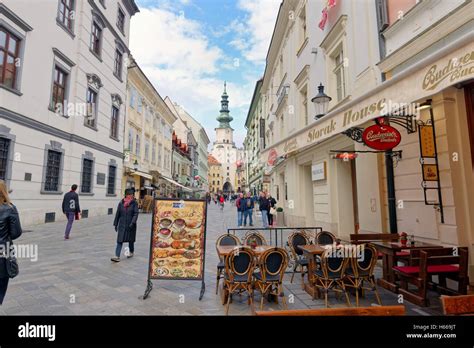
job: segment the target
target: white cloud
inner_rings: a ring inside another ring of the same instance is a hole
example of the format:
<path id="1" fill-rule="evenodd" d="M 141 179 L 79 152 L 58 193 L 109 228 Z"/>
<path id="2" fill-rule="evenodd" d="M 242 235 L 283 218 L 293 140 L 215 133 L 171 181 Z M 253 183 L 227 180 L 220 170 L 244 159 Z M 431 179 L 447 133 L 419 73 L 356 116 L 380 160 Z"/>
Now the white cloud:
<path id="1" fill-rule="evenodd" d="M 238 7 L 247 13 L 244 23 L 240 23 L 240 26 L 234 25 L 233 28 L 243 29 L 242 27 L 247 29 L 242 33 L 240 33 L 242 40 L 248 42 L 248 47 L 242 46 L 242 52 L 246 59 L 253 62 L 263 63 L 265 60 L 273 32 L 281 0 L 261 0 L 257 1 L 239 0 Z M 233 46 L 239 49 L 240 41 L 234 40 Z"/>
<path id="2" fill-rule="evenodd" d="M 217 46 L 212 44 L 204 33 L 204 27 L 198 22 L 164 8 L 144 8 L 134 17 L 131 27 L 131 48 L 132 54 L 144 72 L 160 93 L 162 97 L 169 96 L 174 101 L 181 105 L 204 126 L 209 137 L 213 139 L 220 106 L 219 102 L 223 89 L 223 82 L 218 76 L 223 69 L 233 69 L 234 60 L 230 57 L 225 56 L 224 52 Z M 230 96 L 230 105 L 234 128 L 239 129 L 237 133 L 240 141 L 247 108 L 253 92 L 254 84 L 253 80 L 240 86 L 228 81 L 228 92 Z"/>

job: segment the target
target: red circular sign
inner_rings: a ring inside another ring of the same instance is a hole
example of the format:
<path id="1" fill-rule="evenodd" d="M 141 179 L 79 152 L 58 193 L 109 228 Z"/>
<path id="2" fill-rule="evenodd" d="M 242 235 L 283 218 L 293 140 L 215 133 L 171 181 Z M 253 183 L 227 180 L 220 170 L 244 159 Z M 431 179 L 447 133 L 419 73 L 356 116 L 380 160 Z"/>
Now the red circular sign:
<path id="1" fill-rule="evenodd" d="M 396 147 L 401 141 L 401 135 L 399 131 L 395 128 L 388 125 L 374 125 L 365 129 L 363 133 L 362 138 L 365 144 L 370 147 L 377 150 L 384 151 L 390 150 Z"/>
<path id="2" fill-rule="evenodd" d="M 277 159 L 278 155 L 275 149 L 271 149 L 269 153 L 268 162 L 269 165 L 272 166 L 274 165 Z"/>

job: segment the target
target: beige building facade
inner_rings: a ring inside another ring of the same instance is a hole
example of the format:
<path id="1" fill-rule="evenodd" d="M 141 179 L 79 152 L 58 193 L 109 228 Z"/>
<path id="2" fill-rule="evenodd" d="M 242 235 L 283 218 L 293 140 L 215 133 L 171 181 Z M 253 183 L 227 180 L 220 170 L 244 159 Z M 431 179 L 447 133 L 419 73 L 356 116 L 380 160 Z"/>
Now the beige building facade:
<path id="1" fill-rule="evenodd" d="M 320 13 L 327 2 L 283 1 L 269 52 L 262 90 L 268 125 L 266 132 L 267 147 L 261 152 L 261 158 L 266 161 L 266 172 L 271 178 L 271 191 L 284 211 L 287 224 L 293 226 L 320 226 L 346 240 L 350 234 L 363 231 L 382 232 L 406 232 L 417 240 L 445 246 L 468 246 L 470 250 L 470 273 L 473 274 L 473 216 L 472 212 L 473 156 L 472 107 L 474 68 L 472 1 L 436 2 L 432 1 L 410 2 L 385 1 L 382 13 L 376 11 L 375 2 L 364 1 L 366 6 L 351 6 L 349 2 L 338 2 L 328 10 L 328 17 L 323 29 L 318 28 L 319 19 L 307 13 Z M 379 151 L 368 146 L 368 132 L 364 138 L 363 133 L 368 127 L 376 125 L 376 121 L 392 127 L 399 133 L 400 143 L 391 151 Z M 321 82 L 332 99 L 324 116 L 315 120 L 316 111 L 310 100 L 319 93 L 315 89 Z M 426 19 L 425 11 L 436 14 Z"/>
<path id="2" fill-rule="evenodd" d="M 224 180 L 222 168 L 222 164 L 212 155 L 208 155 L 208 165 L 209 171 L 208 173 L 209 191 L 212 194 L 217 194 L 221 192 L 223 180 Z"/>
<path id="3" fill-rule="evenodd" d="M 146 195 L 151 195 L 155 188 L 158 195 L 165 196 L 174 191 L 174 185 L 167 178 L 171 179 L 172 151 L 172 142 L 173 124 L 176 118 L 153 85 L 148 79 L 136 62 L 132 60 L 128 70 L 125 130 L 124 167 L 122 181 L 122 193 L 126 188 L 135 187 L 137 198 L 142 198 Z"/>

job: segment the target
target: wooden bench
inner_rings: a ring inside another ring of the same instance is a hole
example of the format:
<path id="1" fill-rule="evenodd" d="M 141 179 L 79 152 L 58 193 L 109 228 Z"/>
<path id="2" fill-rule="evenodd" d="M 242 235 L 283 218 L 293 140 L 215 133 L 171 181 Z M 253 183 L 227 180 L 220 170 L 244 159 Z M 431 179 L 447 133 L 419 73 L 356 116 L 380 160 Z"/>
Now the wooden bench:
<path id="1" fill-rule="evenodd" d="M 391 242 L 389 241 L 398 242 L 399 238 L 398 234 L 386 233 L 358 233 L 356 234 L 350 234 L 351 244 L 360 244 L 369 243 L 375 241 L 384 241 Z M 406 263 L 407 258 L 410 256 L 410 252 L 402 251 L 396 253 L 397 258 L 401 261 Z M 378 253 L 378 259 L 382 258 L 383 255 L 380 253 Z"/>
<path id="2" fill-rule="evenodd" d="M 395 306 L 382 306 L 362 307 L 332 308 L 311 309 L 295 310 L 260 311 L 255 312 L 256 316 L 401 316 L 405 315 L 405 306 L 401 305 L 397 305 Z"/>
<path id="3" fill-rule="evenodd" d="M 399 293 L 403 295 L 407 300 L 421 306 L 429 306 L 429 302 L 427 298 L 427 291 L 428 287 L 434 290 L 451 295 L 456 295 L 467 294 L 467 287 L 469 283 L 468 272 L 468 248 L 457 248 L 458 255 L 454 255 L 454 248 L 434 248 L 432 249 L 425 249 L 411 250 L 410 259 L 410 266 L 396 266 L 392 268 L 400 282 Z M 458 281 L 458 287 L 457 291 L 448 288 L 446 284 L 447 279 Z M 414 284 L 417 288 L 417 292 L 412 292 L 408 290 L 408 284 Z M 433 280 L 433 276 L 438 276 L 439 282 L 434 284 Z"/>
<path id="4" fill-rule="evenodd" d="M 441 296 L 441 300 L 443 311 L 445 315 L 474 315 L 474 295 L 461 295 L 459 296 Z"/>

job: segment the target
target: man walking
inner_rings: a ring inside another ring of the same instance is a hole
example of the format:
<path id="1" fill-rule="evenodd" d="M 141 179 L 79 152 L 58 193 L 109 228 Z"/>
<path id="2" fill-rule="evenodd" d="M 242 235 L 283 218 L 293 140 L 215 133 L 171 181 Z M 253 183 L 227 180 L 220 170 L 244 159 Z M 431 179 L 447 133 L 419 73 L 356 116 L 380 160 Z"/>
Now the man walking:
<path id="1" fill-rule="evenodd" d="M 274 217 L 270 212 L 271 208 L 275 208 L 277 202 L 276 201 L 271 195 L 269 192 L 267 195 L 267 198 L 269 202 L 269 203 L 268 222 L 270 226 L 273 226 L 274 222 Z"/>
<path id="2" fill-rule="evenodd" d="M 264 192 L 260 192 L 259 201 L 259 210 L 261 211 L 263 228 L 268 228 L 268 212 L 270 208 L 270 203 L 266 196 Z"/>
<path id="3" fill-rule="evenodd" d="M 246 226 L 247 222 L 247 216 L 249 219 L 249 226 L 253 226 L 253 217 L 252 217 L 254 206 L 254 201 L 252 197 L 250 192 L 248 192 L 246 197 L 244 200 L 244 226 Z"/>
<path id="4" fill-rule="evenodd" d="M 76 191 L 78 186 L 75 184 L 71 186 L 71 190 L 67 193 L 65 195 L 63 199 L 62 208 L 63 213 L 66 215 L 68 221 L 66 226 L 65 235 L 65 239 L 68 240 L 71 232 L 72 225 L 75 219 L 79 219 L 80 210 L 78 193 L 77 195 Z"/>
<path id="5" fill-rule="evenodd" d="M 239 195 L 235 203 L 237 208 L 238 222 L 238 227 L 241 227 L 244 213 L 244 205 L 242 204 L 244 201 L 243 194 L 241 193 L 239 193 Z"/>

